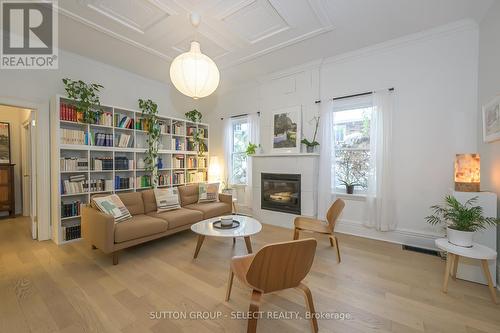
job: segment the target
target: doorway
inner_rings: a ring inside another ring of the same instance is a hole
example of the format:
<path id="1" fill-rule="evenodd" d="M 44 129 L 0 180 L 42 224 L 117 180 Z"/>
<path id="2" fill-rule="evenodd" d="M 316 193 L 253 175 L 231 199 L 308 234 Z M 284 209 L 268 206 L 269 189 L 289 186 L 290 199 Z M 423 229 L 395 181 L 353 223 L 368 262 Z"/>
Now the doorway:
<path id="1" fill-rule="evenodd" d="M 0 218 L 7 218 L 28 217 L 30 221 L 30 232 L 34 240 L 37 239 L 36 194 L 36 131 L 35 114 L 34 110 L 4 105 L 0 105 L 0 172 L 4 169 L 9 169 L 9 176 L 1 177 L 0 192 L 0 199 L 5 200 L 5 204 L 0 205 Z"/>

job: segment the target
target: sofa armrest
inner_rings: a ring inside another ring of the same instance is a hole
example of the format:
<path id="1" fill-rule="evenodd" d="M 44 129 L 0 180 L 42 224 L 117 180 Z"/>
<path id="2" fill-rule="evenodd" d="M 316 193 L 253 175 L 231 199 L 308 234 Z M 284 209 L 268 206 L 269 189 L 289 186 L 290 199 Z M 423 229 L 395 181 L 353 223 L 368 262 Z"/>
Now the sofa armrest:
<path id="1" fill-rule="evenodd" d="M 82 237 L 92 245 L 94 245 L 105 253 L 109 253 L 113 252 L 114 244 L 114 218 L 101 212 L 94 208 L 88 206 L 84 206 L 81 213 L 82 217 L 81 219 L 82 227 Z"/>
<path id="2" fill-rule="evenodd" d="M 219 201 L 232 205 L 232 195 L 230 194 L 219 193 Z"/>

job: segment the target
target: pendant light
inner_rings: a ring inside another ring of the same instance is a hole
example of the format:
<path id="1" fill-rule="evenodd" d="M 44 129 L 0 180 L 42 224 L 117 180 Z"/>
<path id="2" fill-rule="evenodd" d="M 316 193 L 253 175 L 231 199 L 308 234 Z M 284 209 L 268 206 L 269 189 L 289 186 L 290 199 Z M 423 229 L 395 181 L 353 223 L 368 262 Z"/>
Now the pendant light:
<path id="1" fill-rule="evenodd" d="M 196 41 L 192 41 L 189 51 L 181 54 L 174 59 L 170 67 L 170 77 L 174 86 L 183 94 L 196 99 L 208 96 L 214 92 L 218 86 L 220 77 L 219 71 L 213 60 L 201 52 L 200 43 Z M 200 17 L 197 13 L 192 13 L 190 18 L 193 26 L 197 28 L 200 22 Z"/>

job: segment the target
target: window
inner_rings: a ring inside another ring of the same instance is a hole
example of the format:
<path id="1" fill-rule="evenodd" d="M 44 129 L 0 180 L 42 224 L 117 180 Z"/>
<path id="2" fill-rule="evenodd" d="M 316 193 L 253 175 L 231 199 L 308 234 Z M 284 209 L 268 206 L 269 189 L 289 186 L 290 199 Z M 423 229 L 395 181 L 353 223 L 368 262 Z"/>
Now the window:
<path id="1" fill-rule="evenodd" d="M 332 184 L 334 184 L 334 191 L 340 193 L 346 193 L 347 185 L 354 185 L 355 193 L 362 193 L 366 192 L 370 160 L 370 127 L 372 111 L 371 101 L 366 101 L 360 104 L 358 99 L 356 102 L 343 101 L 341 105 L 334 107 L 333 121 L 334 123 L 333 144 L 335 148 L 335 173 L 332 180 Z"/>
<path id="2" fill-rule="evenodd" d="M 247 184 L 247 160 L 246 149 L 249 143 L 249 125 L 247 117 L 233 119 L 232 125 L 232 145 L 231 160 L 232 180 L 231 178 L 233 184 Z"/>

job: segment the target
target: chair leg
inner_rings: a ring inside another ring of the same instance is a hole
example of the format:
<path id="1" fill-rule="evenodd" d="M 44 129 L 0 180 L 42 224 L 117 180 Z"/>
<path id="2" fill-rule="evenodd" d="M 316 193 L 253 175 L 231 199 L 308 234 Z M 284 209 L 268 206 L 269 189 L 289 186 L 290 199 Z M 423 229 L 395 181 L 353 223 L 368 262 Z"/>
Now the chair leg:
<path id="1" fill-rule="evenodd" d="M 230 266 L 229 275 L 229 276 L 227 288 L 225 300 L 226 302 L 230 300 L 230 298 L 232 287 L 233 282 L 234 274 Z"/>
<path id="2" fill-rule="evenodd" d="M 311 328 L 313 333 L 317 333 L 318 331 L 318 326 L 315 309 L 314 306 L 311 291 L 305 284 L 301 283 L 300 284 L 297 288 L 301 289 L 303 291 L 307 308 L 308 312 L 309 312 L 310 318 Z"/>
<path id="3" fill-rule="evenodd" d="M 119 256 L 118 252 L 113 252 L 112 256 L 113 264 L 113 265 L 117 265 L 119 262 Z"/>
<path id="4" fill-rule="evenodd" d="M 294 229 L 294 233 L 293 240 L 298 240 L 299 238 L 299 229 L 295 228 Z"/>
<path id="5" fill-rule="evenodd" d="M 249 317 L 247 325 L 247 333 L 256 333 L 258 318 L 259 314 L 259 310 L 262 293 L 259 291 L 254 289 L 252 292 L 250 305 L 249 308 Z"/>
<path id="6" fill-rule="evenodd" d="M 331 246 L 336 248 L 337 256 L 337 260 L 339 264 L 341 261 L 341 259 L 339 245 L 337 237 L 333 236 L 334 235 L 329 235 L 329 239 Z"/>
<path id="7" fill-rule="evenodd" d="M 91 245 L 91 249 L 94 250 L 98 248 L 94 245 Z"/>

